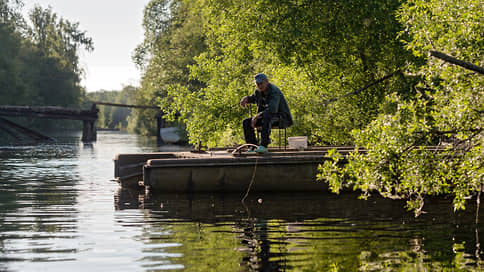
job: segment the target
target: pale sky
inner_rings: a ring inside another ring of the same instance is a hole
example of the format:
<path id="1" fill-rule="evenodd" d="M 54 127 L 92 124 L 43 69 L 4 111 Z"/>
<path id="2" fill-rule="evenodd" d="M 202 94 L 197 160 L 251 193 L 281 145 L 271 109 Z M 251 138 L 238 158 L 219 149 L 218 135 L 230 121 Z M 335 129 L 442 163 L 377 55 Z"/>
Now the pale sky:
<path id="1" fill-rule="evenodd" d="M 59 16 L 72 22 L 80 22 L 79 30 L 87 32 L 87 36 L 92 38 L 94 43 L 94 51 L 90 53 L 84 50 L 80 54 L 80 62 L 82 67 L 86 72 L 81 84 L 86 87 L 88 92 L 97 91 L 101 89 L 108 90 L 121 90 L 124 85 L 140 86 L 140 72 L 135 66 L 131 58 L 134 50 L 143 40 L 143 32 L 142 23 L 144 7 L 148 4 L 149 0 L 24 0 L 23 11 L 25 18 L 28 19 L 26 14 L 37 4 L 44 8 L 51 6 L 53 11 Z"/>

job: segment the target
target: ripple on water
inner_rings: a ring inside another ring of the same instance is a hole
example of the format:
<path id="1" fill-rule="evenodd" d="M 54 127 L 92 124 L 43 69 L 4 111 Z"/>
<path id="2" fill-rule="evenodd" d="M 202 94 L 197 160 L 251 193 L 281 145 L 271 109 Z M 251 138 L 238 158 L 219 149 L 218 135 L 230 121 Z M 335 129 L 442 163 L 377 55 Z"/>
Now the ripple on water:
<path id="1" fill-rule="evenodd" d="M 356 194 L 250 194 L 246 202 L 241 204 L 241 194 L 147 194 L 137 191 L 118 190 L 118 184 L 109 181 L 113 174 L 113 158 L 118 153 L 148 152 L 158 150 L 151 140 L 117 132 L 98 132 L 98 142 L 88 145 L 80 144 L 79 139 L 61 140 L 54 144 L 18 147 L 0 147 L 0 254 L 0 271 L 156 271 L 177 269 L 207 271 L 257 271 L 261 270 L 278 271 L 304 270 L 309 271 L 354 271 L 409 270 L 416 267 L 431 271 L 433 267 L 453 269 L 475 268 L 476 236 L 484 236 L 473 223 L 473 212 L 454 214 L 448 199 L 439 203 L 425 203 L 428 214 L 416 219 L 404 209 L 404 202 L 386 200 L 375 197 L 367 201 L 358 200 Z"/>

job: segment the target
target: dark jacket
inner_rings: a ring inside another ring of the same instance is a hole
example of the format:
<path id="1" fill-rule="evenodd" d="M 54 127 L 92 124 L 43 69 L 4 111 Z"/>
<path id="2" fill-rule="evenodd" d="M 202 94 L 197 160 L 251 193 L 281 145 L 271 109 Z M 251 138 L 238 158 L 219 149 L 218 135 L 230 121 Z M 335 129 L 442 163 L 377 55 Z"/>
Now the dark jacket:
<path id="1" fill-rule="evenodd" d="M 269 84 L 268 89 L 266 95 L 262 95 L 264 94 L 256 89 L 253 95 L 248 96 L 248 102 L 257 104 L 257 112 L 259 113 L 264 111 L 268 111 L 272 114 L 280 118 L 279 125 L 280 128 L 287 128 L 293 124 L 293 120 L 287 103 L 282 93 L 278 87 L 270 83 Z"/>

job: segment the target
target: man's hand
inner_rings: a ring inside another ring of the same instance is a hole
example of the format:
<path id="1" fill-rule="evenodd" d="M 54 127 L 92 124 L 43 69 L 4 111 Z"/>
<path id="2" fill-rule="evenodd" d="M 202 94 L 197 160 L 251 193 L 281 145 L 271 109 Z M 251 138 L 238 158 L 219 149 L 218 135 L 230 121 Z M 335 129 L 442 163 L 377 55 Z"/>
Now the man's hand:
<path id="1" fill-rule="evenodd" d="M 249 97 L 245 96 L 241 99 L 240 104 L 240 106 L 243 108 L 245 108 L 248 103 L 248 98 Z"/>

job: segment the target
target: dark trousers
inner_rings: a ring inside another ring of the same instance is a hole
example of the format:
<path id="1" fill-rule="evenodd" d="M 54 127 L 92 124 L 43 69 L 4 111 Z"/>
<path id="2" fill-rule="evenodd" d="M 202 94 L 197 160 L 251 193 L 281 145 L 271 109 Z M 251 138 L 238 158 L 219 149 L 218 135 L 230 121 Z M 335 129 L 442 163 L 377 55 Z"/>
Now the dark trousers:
<path id="1" fill-rule="evenodd" d="M 278 123 L 280 118 L 278 114 L 272 114 L 269 112 L 264 112 L 261 119 L 258 119 L 256 123 L 256 127 L 261 127 L 261 141 L 260 145 L 267 147 L 270 142 L 270 135 L 273 124 Z M 252 118 L 247 118 L 243 120 L 243 126 L 245 139 L 246 143 L 258 145 L 254 130 L 251 125 Z"/>

